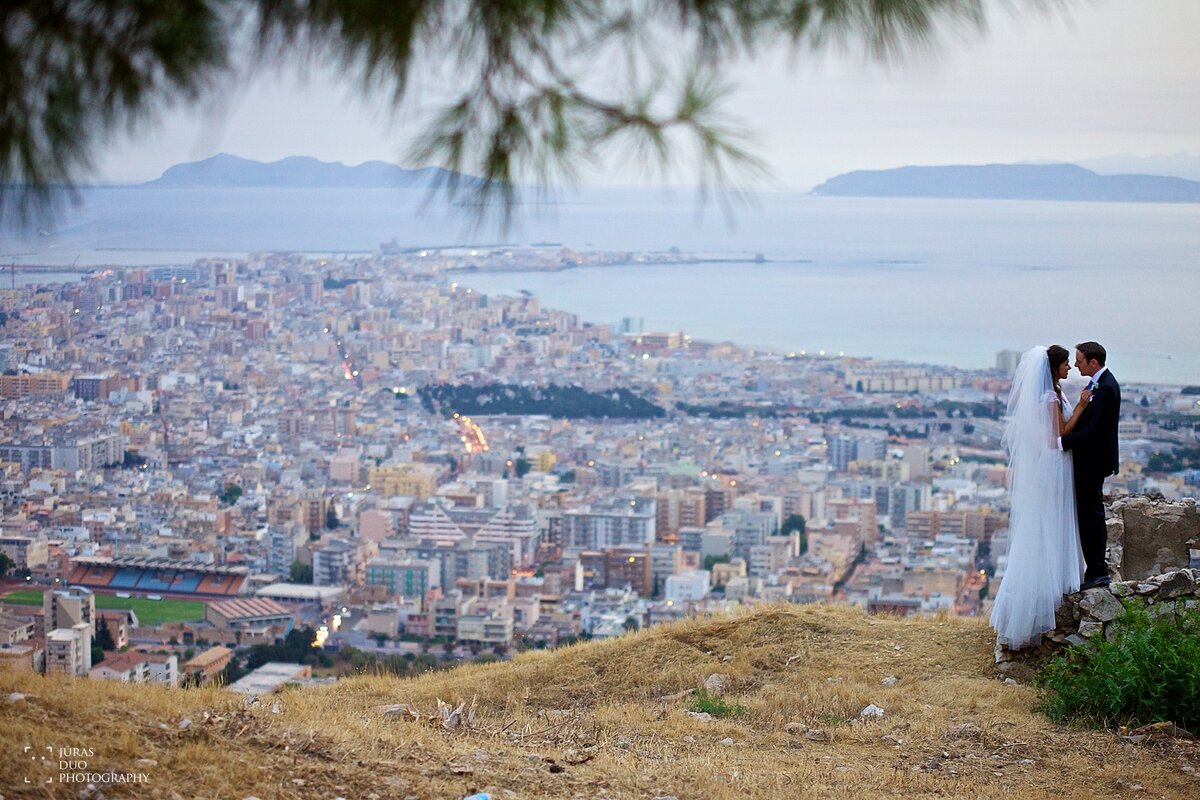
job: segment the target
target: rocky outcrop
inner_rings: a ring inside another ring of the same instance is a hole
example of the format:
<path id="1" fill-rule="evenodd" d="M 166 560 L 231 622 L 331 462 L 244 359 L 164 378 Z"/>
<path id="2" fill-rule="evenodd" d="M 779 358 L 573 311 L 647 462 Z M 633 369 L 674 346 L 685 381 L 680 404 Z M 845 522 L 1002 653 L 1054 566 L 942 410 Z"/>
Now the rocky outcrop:
<path id="1" fill-rule="evenodd" d="M 1171 503 L 1142 496 L 1119 498 L 1109 505 L 1108 523 L 1110 572 L 1122 580 L 1140 580 L 1190 566 L 1192 550 L 1200 548 L 1200 513 L 1193 498 Z"/>
<path id="2" fill-rule="evenodd" d="M 1171 502 L 1138 496 L 1118 499 L 1109 505 L 1109 571 L 1114 576 L 1111 584 L 1067 595 L 1058 610 L 1055 629 L 1044 633 L 1041 646 L 1013 651 L 998 645 L 995 653 L 998 669 L 1005 675 L 1025 680 L 1032 677 L 1039 666 L 1067 645 L 1085 643 L 1090 637 L 1098 634 L 1110 639 L 1116 634 L 1112 624 L 1126 613 L 1124 602 L 1144 604 L 1155 616 L 1168 615 L 1175 616 L 1188 609 L 1200 609 L 1200 569 L 1191 568 L 1195 551 L 1200 548 L 1200 514 L 1193 499 Z"/>

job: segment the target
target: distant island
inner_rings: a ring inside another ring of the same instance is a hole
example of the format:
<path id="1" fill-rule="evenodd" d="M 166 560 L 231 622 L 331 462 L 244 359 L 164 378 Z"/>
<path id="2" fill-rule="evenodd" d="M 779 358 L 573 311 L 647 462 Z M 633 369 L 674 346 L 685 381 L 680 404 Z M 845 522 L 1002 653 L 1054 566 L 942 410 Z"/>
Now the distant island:
<path id="1" fill-rule="evenodd" d="M 914 197 L 937 198 L 1123 202 L 1200 203 L 1200 182 L 1180 178 L 1140 174 L 1102 175 L 1073 164 L 1036 165 L 1022 164 L 994 164 L 973 166 L 908 166 L 889 170 L 854 171 L 837 176 L 814 188 L 811 194 L 825 196 Z"/>
<path id="2" fill-rule="evenodd" d="M 175 165 L 167 169 L 160 178 L 141 184 L 146 187 L 161 188 L 424 188 L 443 186 L 452 181 L 462 188 L 473 188 L 481 183 L 481 179 L 435 167 L 410 170 L 383 161 L 368 161 L 356 166 L 320 161 L 312 157 L 295 156 L 269 163 L 260 162 L 227 154 L 219 154 L 205 160 Z"/>

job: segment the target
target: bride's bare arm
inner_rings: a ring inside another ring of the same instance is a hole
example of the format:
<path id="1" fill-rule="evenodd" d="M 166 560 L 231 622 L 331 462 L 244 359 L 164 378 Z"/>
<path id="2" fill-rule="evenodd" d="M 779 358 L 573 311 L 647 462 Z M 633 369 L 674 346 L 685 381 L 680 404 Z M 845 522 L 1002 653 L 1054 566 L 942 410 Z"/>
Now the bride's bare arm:
<path id="1" fill-rule="evenodd" d="M 1085 389 L 1081 394 L 1079 402 L 1075 407 L 1071 417 L 1063 423 L 1061 423 L 1060 436 L 1070 433 L 1075 427 L 1083 411 L 1087 406 L 1091 398 L 1092 392 Z"/>

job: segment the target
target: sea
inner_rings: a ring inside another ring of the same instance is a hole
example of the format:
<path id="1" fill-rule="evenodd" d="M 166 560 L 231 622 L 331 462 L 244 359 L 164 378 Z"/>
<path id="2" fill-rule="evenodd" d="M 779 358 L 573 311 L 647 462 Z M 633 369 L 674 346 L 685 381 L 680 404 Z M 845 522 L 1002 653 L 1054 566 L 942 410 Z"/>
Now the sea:
<path id="1" fill-rule="evenodd" d="M 458 281 L 487 294 L 531 292 L 546 304 L 597 323 L 620 324 L 790 352 L 822 352 L 975 368 L 992 367 L 998 351 L 1095 340 L 1107 346 L 1111 370 L 1122 380 L 1149 384 L 1200 385 L 1200 205 L 821 197 L 797 193 L 761 193 L 730 198 L 656 189 L 594 189 L 523 196 L 506 225 L 497 214 L 420 189 L 168 189 L 104 187 L 83 190 L 54 216 L 25 229 L 0 231 L 1 283 L 78 279 L 74 274 L 21 273 L 20 265 L 67 266 L 188 264 L 197 258 L 282 250 L 339 258 L 375 252 L 384 241 L 405 248 L 562 246 L 578 251 L 663 252 L 675 248 L 694 263 L 582 267 L 553 272 L 464 273 Z"/>

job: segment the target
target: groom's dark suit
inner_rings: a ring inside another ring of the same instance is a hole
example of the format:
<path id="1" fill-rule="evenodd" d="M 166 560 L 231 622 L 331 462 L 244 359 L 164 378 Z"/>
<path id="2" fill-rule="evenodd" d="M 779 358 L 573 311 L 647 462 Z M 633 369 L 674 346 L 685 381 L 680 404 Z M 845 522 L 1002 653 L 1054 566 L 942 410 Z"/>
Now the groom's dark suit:
<path id="1" fill-rule="evenodd" d="M 1075 492 L 1081 544 L 1087 567 L 1085 581 L 1107 576 L 1106 556 L 1107 534 L 1103 501 L 1103 483 L 1106 477 L 1117 472 L 1119 467 L 1118 428 L 1121 398 L 1119 384 L 1110 371 L 1106 370 L 1096 380 L 1091 399 L 1073 430 L 1062 437 L 1062 449 L 1073 453 Z"/>

